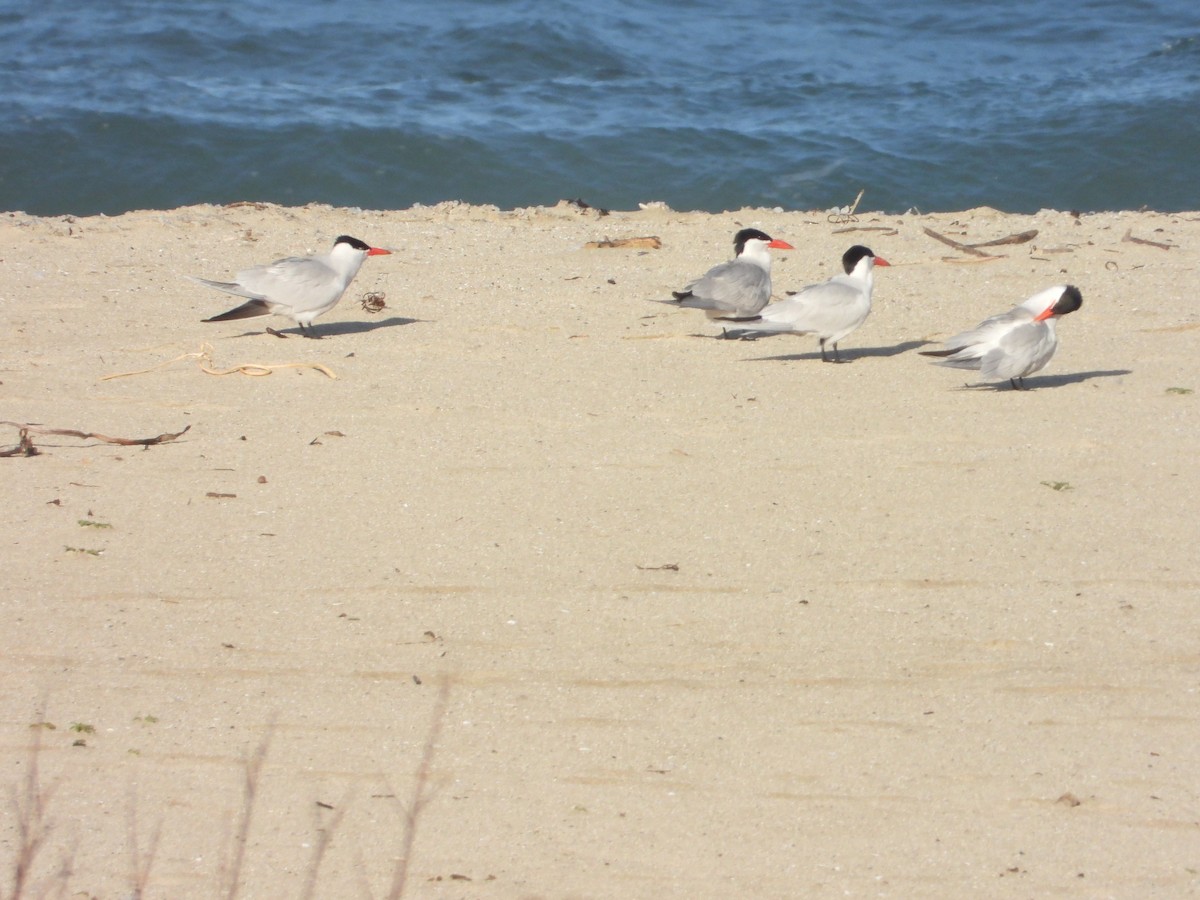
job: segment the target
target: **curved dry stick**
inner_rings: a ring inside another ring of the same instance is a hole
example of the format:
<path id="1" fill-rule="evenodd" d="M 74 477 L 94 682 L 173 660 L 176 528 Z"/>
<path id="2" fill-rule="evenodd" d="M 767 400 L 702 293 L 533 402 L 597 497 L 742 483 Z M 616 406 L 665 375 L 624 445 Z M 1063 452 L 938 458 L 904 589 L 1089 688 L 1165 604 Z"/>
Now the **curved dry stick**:
<path id="1" fill-rule="evenodd" d="M 55 435 L 76 437 L 87 440 L 97 440 L 108 443 L 129 446 L 135 445 L 148 446 L 175 440 L 190 430 L 190 425 L 177 433 L 165 433 L 154 437 L 133 439 L 112 437 L 97 433 L 68 429 L 47 428 L 39 426 L 8 421 L 0 421 L 0 425 L 9 425 L 20 429 L 23 436 L 29 433 L 45 435 Z"/>
<path id="2" fill-rule="evenodd" d="M 289 368 L 310 368 L 318 371 L 330 378 L 336 380 L 338 376 L 328 367 L 318 363 L 299 363 L 265 364 L 248 363 L 239 365 L 223 370 L 216 370 L 203 365 L 199 368 L 206 374 L 220 376 L 232 374 L 244 374 L 249 376 L 258 377 L 269 375 L 275 370 Z"/>
<path id="3" fill-rule="evenodd" d="M 183 354 L 175 358 L 143 370 L 112 374 L 100 377 L 100 381 L 105 381 L 153 372 L 182 360 L 191 359 L 207 360 L 211 363 L 213 348 L 209 343 L 201 344 L 201 349 L 195 352 Z"/>
<path id="4" fill-rule="evenodd" d="M 312 368 L 335 380 L 339 377 L 327 366 L 317 363 L 299 363 L 265 364 L 252 363 L 242 364 L 226 369 L 220 370 L 213 368 L 213 346 L 205 342 L 198 351 L 181 355 L 144 370 L 110 374 L 100 377 L 102 381 L 150 373 L 183 360 L 195 359 L 200 361 L 200 370 L 206 374 L 215 375 L 242 374 L 254 377 L 261 377 L 271 374 L 275 369 L 292 368 Z"/>

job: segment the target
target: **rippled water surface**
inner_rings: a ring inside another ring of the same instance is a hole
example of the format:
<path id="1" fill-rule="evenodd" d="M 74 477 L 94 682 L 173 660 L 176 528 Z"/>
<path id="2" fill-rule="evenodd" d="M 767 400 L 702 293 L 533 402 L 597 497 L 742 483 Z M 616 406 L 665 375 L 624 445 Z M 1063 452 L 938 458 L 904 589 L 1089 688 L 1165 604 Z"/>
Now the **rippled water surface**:
<path id="1" fill-rule="evenodd" d="M 866 209 L 954 210 L 985 204 L 1008 210 L 1141 208 L 1200 210 L 1200 5 L 1191 0 L 1062 3 L 922 2 L 902 11 L 859 2 L 778 4 L 583 2 L 398 2 L 107 0 L 103 5 L 47 0 L 0 5 L 0 209 L 83 214 L 246 199 L 391 208 L 456 199 L 514 208 L 574 197 L 617 209 L 660 199 L 679 209 L 720 210 L 748 205 L 819 209 L 849 203 L 863 187 Z"/>

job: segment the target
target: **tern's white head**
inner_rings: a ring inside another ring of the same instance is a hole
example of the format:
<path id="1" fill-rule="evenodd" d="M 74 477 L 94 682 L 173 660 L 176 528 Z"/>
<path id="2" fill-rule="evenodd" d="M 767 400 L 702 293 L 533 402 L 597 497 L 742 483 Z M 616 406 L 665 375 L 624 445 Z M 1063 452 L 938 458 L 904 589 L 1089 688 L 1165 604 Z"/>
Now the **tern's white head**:
<path id="1" fill-rule="evenodd" d="M 738 258 L 754 262 L 766 268 L 770 265 L 769 249 L 781 249 L 792 250 L 796 248 L 782 240 L 774 239 L 760 230 L 751 228 L 746 228 L 739 231 L 734 238 L 735 253 Z"/>

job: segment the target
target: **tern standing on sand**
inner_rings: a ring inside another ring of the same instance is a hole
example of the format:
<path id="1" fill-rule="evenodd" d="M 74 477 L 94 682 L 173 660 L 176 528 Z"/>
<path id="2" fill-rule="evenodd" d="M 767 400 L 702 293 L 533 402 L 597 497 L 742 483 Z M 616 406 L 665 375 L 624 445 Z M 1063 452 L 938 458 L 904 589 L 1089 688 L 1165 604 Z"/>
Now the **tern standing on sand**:
<path id="1" fill-rule="evenodd" d="M 947 349 L 936 351 L 920 351 L 922 355 L 939 358 L 938 365 L 979 370 L 985 380 L 1008 379 L 1014 389 L 1025 389 L 1023 378 L 1044 368 L 1055 354 L 1058 342 L 1054 319 L 1079 309 L 1083 303 L 1079 288 L 1069 285 L 1059 285 L 1039 292 L 1008 312 L 987 318 L 974 328 L 954 336 L 945 341 Z"/>
<path id="2" fill-rule="evenodd" d="M 819 340 L 822 361 L 831 361 L 826 354 L 826 343 L 833 346 L 833 362 L 842 362 L 838 353 L 838 342 L 861 326 L 871 311 L 873 287 L 873 266 L 890 266 L 886 259 L 878 257 L 867 247 L 855 244 L 843 254 L 842 263 L 845 274 L 835 276 L 826 282 L 805 287 L 793 295 L 765 306 L 757 320 L 738 324 L 736 331 L 748 331 L 763 334 L 786 334 L 815 335 Z"/>
<path id="3" fill-rule="evenodd" d="M 316 337 L 311 328 L 313 320 L 333 308 L 341 298 L 368 256 L 390 254 L 389 250 L 372 247 L 359 239 L 344 235 L 338 237 L 330 253 L 306 257 L 290 257 L 239 272 L 234 282 L 220 282 L 192 277 L 195 281 L 222 291 L 250 299 L 246 303 L 222 314 L 203 320 L 207 322 L 220 322 L 275 314 L 290 317 L 307 337 Z"/>
<path id="4" fill-rule="evenodd" d="M 712 268 L 705 275 L 689 284 L 681 291 L 673 292 L 673 297 L 682 307 L 702 309 L 710 320 L 735 321 L 755 318 L 771 297 L 771 257 L 768 249 L 795 249 L 788 242 L 774 239 L 760 230 L 748 228 L 739 231 L 734 237 L 735 259 Z"/>

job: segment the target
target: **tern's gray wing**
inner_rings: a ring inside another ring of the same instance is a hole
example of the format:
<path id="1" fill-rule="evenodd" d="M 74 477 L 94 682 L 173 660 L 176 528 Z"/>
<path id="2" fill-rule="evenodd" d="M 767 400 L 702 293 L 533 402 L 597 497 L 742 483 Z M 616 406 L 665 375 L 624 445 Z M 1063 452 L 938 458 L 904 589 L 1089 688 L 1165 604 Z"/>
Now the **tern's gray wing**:
<path id="1" fill-rule="evenodd" d="M 1011 329 L 999 339 L 996 347 L 985 354 L 981 361 L 981 373 L 984 378 L 1007 379 L 1020 378 L 1042 369 L 1056 352 L 1057 340 L 1053 328 L 1047 323 L 1028 322 Z"/>
<path id="2" fill-rule="evenodd" d="M 989 317 L 973 328 L 951 337 L 944 342 L 948 348 L 962 349 L 984 345 L 992 345 L 999 341 L 1005 332 L 1017 326 L 1023 321 L 1029 321 L 1030 317 L 1018 308 L 1007 312 Z"/>
<path id="3" fill-rule="evenodd" d="M 340 285 L 340 279 L 337 273 L 320 259 L 306 257 L 292 257 L 279 260 L 269 265 L 251 268 L 238 273 L 237 281 L 248 292 L 245 296 L 256 296 L 284 304 L 297 311 L 302 311 L 310 306 L 320 306 L 328 303 L 330 293 Z"/>
<path id="4" fill-rule="evenodd" d="M 247 290 L 244 286 L 238 283 L 222 282 L 215 281 L 194 276 L 186 276 L 191 280 L 209 287 L 231 294 L 255 300 L 265 300 L 266 298 Z"/>
<path id="5" fill-rule="evenodd" d="M 795 332 L 828 335 L 836 334 L 861 322 L 870 309 L 869 299 L 859 286 L 838 281 L 808 286 L 789 298 L 769 305 L 760 315 L 765 328 L 781 327 Z"/>
<path id="6" fill-rule="evenodd" d="M 753 263 L 735 260 L 715 267 L 687 288 L 691 295 L 681 299 L 681 306 L 718 311 L 736 317 L 755 316 L 766 304 L 770 297 L 771 281 L 769 273 L 760 266 Z"/>
<path id="7" fill-rule="evenodd" d="M 945 349 L 940 351 L 923 351 L 923 355 L 941 357 L 939 365 L 968 369 L 980 369 L 984 358 L 1000 348 L 1000 342 L 1008 332 L 1032 321 L 1032 316 L 1020 306 L 1010 311 L 987 318 L 974 328 L 952 336 L 944 341 Z"/>

